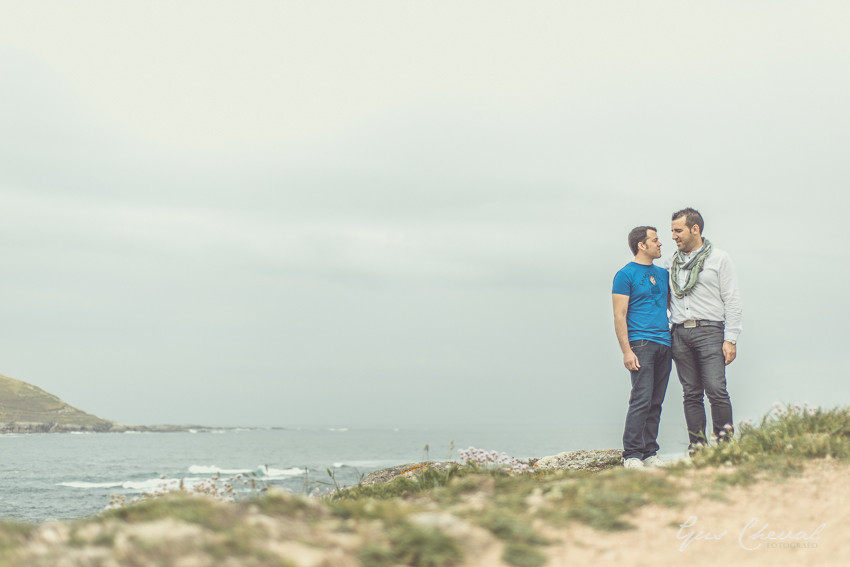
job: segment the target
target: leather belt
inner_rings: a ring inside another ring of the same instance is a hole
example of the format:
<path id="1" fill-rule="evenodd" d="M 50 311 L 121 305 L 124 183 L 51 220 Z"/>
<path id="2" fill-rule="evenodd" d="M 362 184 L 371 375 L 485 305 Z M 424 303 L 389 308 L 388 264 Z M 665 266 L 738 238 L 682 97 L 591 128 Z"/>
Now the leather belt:
<path id="1" fill-rule="evenodd" d="M 687 320 L 682 323 L 677 323 L 673 324 L 673 327 L 677 327 L 692 328 L 708 326 L 724 328 L 725 323 L 721 321 L 699 320 Z"/>

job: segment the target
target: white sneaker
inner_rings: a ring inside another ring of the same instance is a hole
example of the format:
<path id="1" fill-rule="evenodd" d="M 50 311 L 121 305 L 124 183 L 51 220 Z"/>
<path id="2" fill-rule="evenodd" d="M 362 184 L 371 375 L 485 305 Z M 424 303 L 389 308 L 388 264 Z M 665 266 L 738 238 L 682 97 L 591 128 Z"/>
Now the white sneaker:
<path id="1" fill-rule="evenodd" d="M 624 468 L 644 468 L 644 462 L 637 458 L 629 458 L 625 459 L 623 464 Z"/>
<path id="2" fill-rule="evenodd" d="M 642 461 L 642 464 L 647 467 L 662 467 L 666 466 L 666 463 L 656 455 L 648 457 Z"/>

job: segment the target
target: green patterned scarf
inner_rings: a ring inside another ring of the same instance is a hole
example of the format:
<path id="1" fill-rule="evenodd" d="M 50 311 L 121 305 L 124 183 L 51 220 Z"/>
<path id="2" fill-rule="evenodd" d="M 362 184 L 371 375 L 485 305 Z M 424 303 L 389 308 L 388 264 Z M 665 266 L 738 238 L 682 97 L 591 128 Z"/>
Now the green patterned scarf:
<path id="1" fill-rule="evenodd" d="M 671 280 L 673 293 L 678 298 L 683 298 L 694 286 L 698 280 L 699 274 L 703 269 L 706 258 L 710 255 L 712 248 L 711 242 L 704 238 L 704 246 L 696 255 L 686 262 L 684 253 L 679 251 L 674 255 L 671 267 Z M 686 284 L 680 288 L 679 283 L 679 274 L 681 269 L 690 270 Z"/>

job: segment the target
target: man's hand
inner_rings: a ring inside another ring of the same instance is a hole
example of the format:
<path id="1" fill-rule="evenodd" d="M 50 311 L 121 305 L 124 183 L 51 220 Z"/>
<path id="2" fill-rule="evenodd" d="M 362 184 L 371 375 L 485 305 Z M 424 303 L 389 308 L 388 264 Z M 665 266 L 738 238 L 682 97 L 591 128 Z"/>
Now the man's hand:
<path id="1" fill-rule="evenodd" d="M 624 366 L 630 371 L 637 371 L 640 367 L 638 359 L 635 353 L 631 349 L 624 353 L 623 360 Z"/>
<path id="2" fill-rule="evenodd" d="M 731 364 L 735 360 L 736 356 L 736 345 L 728 341 L 724 341 L 722 347 L 722 351 L 724 355 L 726 365 Z"/>

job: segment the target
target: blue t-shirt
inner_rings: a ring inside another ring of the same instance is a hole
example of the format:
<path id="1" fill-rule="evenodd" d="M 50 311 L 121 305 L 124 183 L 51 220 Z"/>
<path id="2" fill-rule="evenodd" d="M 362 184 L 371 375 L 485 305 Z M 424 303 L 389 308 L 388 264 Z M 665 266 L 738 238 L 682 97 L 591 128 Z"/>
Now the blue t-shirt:
<path id="1" fill-rule="evenodd" d="M 667 311 L 667 299 L 669 292 L 669 275 L 666 269 L 653 265 L 647 265 L 631 262 L 617 272 L 614 278 L 612 293 L 629 296 L 627 316 L 628 341 L 645 340 L 671 346 L 671 337 Z"/>

